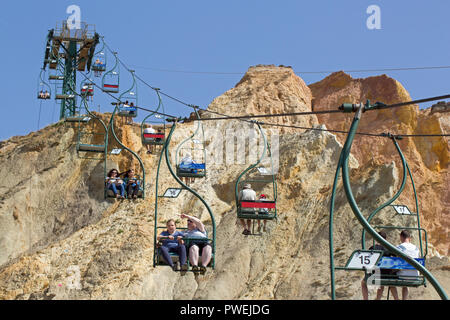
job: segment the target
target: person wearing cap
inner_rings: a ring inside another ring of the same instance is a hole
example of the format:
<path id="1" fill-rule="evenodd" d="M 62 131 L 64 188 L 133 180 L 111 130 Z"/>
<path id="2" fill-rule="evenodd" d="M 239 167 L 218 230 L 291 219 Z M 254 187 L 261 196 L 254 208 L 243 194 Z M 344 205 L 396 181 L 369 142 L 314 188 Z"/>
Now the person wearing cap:
<path id="1" fill-rule="evenodd" d="M 207 231 L 204 225 L 201 220 L 193 216 L 188 215 L 183 213 L 179 216 L 183 219 L 186 218 L 187 220 L 187 230 L 183 232 L 183 238 L 188 238 L 190 239 L 186 245 L 190 262 L 192 266 L 192 271 L 196 274 L 205 274 L 206 268 L 210 262 L 212 257 L 212 247 L 207 237 Z M 200 251 L 201 253 L 201 264 L 202 265 L 198 266 Z"/>
<path id="2" fill-rule="evenodd" d="M 238 196 L 238 200 L 239 202 L 244 201 L 255 201 L 256 199 L 256 192 L 251 188 L 251 184 L 247 183 L 245 183 L 243 188 L 240 192 Z M 241 225 L 242 225 L 244 229 L 243 234 L 246 235 L 250 235 L 251 233 L 250 229 L 251 227 L 251 220 L 247 218 L 247 225 L 244 220 L 245 219 L 240 219 Z M 253 213 L 255 212 L 254 208 L 241 208 L 241 212 Z"/>
<path id="3" fill-rule="evenodd" d="M 180 166 L 189 166 L 196 162 L 194 162 L 190 153 L 186 153 L 184 157 L 182 159 L 180 163 Z M 184 177 L 185 179 L 185 184 L 189 186 L 191 182 L 194 182 L 194 178 L 188 177 Z M 180 167 L 181 171 L 185 171 L 190 173 L 194 170 L 192 169 L 185 169 L 181 168 Z"/>
<path id="4" fill-rule="evenodd" d="M 269 209 L 267 208 L 260 208 L 258 213 L 261 214 L 269 214 Z M 261 194 L 259 197 L 259 201 L 263 202 L 266 201 L 267 201 L 267 197 L 265 194 Z M 265 218 L 263 221 L 263 231 L 266 232 L 266 225 L 267 221 Z M 258 232 L 262 231 L 261 230 L 261 224 L 259 218 L 258 220 Z"/>
<path id="5" fill-rule="evenodd" d="M 151 134 L 156 133 L 155 129 L 153 128 L 151 124 L 146 124 L 146 126 L 143 131 L 144 134 Z M 146 145 L 147 149 L 147 154 L 152 154 L 153 150 L 153 145 L 149 144 Z"/>

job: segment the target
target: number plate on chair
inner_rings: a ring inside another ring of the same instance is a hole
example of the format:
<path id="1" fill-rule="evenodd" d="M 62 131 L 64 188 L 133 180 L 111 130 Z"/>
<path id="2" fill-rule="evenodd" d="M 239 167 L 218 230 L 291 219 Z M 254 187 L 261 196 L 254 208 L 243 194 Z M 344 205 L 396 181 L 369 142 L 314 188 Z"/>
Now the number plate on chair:
<path id="1" fill-rule="evenodd" d="M 355 251 L 349 259 L 347 263 L 346 268 L 351 269 L 362 270 L 367 269 L 371 269 L 375 267 L 382 254 L 381 253 L 380 251 L 369 251 L 362 250 L 358 251 Z"/>
<path id="2" fill-rule="evenodd" d="M 182 190 L 181 188 L 168 188 L 165 192 L 163 196 L 163 197 L 170 198 L 174 198 L 178 197 L 178 196 Z"/>
<path id="3" fill-rule="evenodd" d="M 411 215 L 411 213 L 408 208 L 407 206 L 403 205 L 393 205 L 394 210 L 399 214 L 404 215 Z"/>

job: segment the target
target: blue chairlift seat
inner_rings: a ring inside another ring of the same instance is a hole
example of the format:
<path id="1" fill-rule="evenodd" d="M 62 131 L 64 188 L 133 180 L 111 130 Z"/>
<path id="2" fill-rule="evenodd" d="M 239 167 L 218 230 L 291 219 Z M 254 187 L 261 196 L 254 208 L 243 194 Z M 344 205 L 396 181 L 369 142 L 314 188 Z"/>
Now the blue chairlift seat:
<path id="1" fill-rule="evenodd" d="M 137 108 L 133 106 L 119 106 L 118 114 L 119 116 L 132 117 L 136 117 L 137 115 Z"/>
<path id="2" fill-rule="evenodd" d="M 425 278 L 417 272 L 417 275 L 398 275 L 394 273 L 392 274 L 366 274 L 366 276 L 372 276 L 367 278 L 371 282 L 368 284 L 377 284 L 383 286 L 389 286 L 412 287 L 417 287 L 421 286 L 425 284 Z M 414 270 L 416 269 L 400 257 L 387 257 L 383 256 L 377 264 L 377 268 L 385 270 Z M 425 258 L 416 258 L 415 260 L 423 266 L 425 265 Z"/>
<path id="3" fill-rule="evenodd" d="M 198 178 L 205 177 L 206 173 L 206 164 L 204 163 L 192 163 L 188 164 L 180 163 L 177 167 L 177 176 L 180 177 L 187 177 Z"/>

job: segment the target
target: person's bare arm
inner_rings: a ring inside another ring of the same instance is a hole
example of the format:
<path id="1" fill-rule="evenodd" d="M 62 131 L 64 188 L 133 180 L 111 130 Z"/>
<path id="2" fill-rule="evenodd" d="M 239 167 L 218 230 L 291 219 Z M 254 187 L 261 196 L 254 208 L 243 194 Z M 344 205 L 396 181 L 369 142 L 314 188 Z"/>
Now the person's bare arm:
<path id="1" fill-rule="evenodd" d="M 181 218 L 186 218 L 192 220 L 196 226 L 201 232 L 205 232 L 206 231 L 204 225 L 201 221 L 201 220 L 193 216 L 190 216 L 185 214 L 181 214 Z"/>

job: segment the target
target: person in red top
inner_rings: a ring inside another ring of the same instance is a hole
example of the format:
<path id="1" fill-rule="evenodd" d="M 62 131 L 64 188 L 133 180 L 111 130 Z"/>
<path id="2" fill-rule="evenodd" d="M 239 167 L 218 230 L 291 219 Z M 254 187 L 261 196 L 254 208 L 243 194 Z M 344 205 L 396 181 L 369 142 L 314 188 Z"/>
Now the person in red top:
<path id="1" fill-rule="evenodd" d="M 267 214 L 269 213 L 269 209 L 267 208 L 260 208 L 258 214 Z M 265 194 L 261 194 L 259 197 L 259 201 L 267 201 L 267 197 Z M 267 221 L 265 218 L 263 221 L 263 231 L 266 232 L 266 225 Z M 261 230 L 261 224 L 259 218 L 258 220 L 258 232 L 262 231 Z"/>

